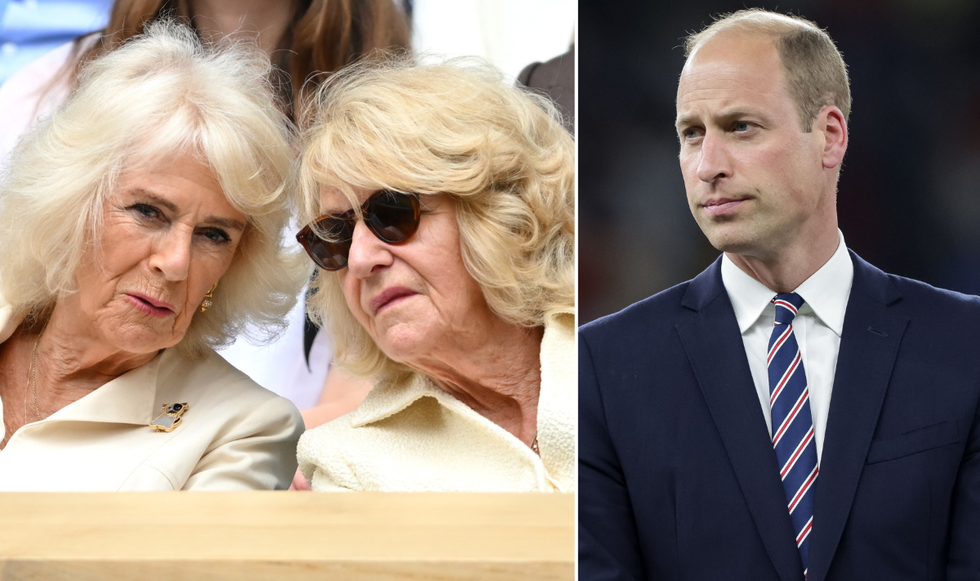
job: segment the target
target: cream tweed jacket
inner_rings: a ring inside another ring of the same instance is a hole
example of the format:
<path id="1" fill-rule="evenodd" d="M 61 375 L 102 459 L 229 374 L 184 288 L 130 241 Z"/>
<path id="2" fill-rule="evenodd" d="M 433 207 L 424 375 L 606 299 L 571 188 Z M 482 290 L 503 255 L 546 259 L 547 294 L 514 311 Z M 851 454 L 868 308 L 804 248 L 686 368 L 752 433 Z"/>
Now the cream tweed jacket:
<path id="1" fill-rule="evenodd" d="M 575 451 L 577 415 L 574 315 L 562 313 L 547 320 L 541 346 L 541 388 L 538 407 L 538 430 L 539 456 L 514 436 L 474 411 L 419 373 L 400 383 L 379 384 L 369 394 L 359 408 L 342 417 L 304 433 L 297 450 L 300 467 L 315 491 L 376 491 L 568 492 L 575 491 Z"/>

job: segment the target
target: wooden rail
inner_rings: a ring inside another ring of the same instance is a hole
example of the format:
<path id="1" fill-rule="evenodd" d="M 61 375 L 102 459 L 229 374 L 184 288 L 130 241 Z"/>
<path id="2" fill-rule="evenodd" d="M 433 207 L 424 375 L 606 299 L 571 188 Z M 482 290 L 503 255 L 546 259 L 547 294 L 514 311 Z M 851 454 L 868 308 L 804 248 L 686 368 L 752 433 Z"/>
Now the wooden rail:
<path id="1" fill-rule="evenodd" d="M 574 577 L 574 496 L 551 494 L 440 494 L 246 492 L 234 493 L 0 493 L 0 581 L 42 580 L 51 581 L 277 580 L 476 580 L 533 579 L 571 581 Z"/>

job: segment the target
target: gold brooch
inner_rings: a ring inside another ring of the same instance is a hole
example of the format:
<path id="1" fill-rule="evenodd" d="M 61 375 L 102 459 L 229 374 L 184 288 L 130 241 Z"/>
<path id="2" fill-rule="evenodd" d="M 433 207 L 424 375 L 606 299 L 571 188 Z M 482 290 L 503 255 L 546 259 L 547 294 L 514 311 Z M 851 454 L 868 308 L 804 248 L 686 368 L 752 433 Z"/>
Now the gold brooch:
<path id="1" fill-rule="evenodd" d="M 171 432 L 182 423 L 181 415 L 189 409 L 187 403 L 173 403 L 162 405 L 163 413 L 152 421 L 148 426 L 159 432 Z"/>

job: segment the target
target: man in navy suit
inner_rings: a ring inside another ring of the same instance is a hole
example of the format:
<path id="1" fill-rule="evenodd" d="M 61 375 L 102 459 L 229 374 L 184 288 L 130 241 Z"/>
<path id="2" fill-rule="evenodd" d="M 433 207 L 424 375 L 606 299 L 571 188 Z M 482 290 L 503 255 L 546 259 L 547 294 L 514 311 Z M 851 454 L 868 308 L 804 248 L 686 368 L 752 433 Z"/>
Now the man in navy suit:
<path id="1" fill-rule="evenodd" d="M 676 99 L 681 168 L 691 212 L 707 237 L 724 254 L 699 276 L 580 329 L 580 570 L 580 580 L 775 580 L 980 580 L 980 300 L 883 273 L 848 251 L 837 225 L 836 186 L 848 139 L 849 88 L 844 62 L 830 38 L 810 21 L 753 9 L 725 17 L 689 39 Z"/>

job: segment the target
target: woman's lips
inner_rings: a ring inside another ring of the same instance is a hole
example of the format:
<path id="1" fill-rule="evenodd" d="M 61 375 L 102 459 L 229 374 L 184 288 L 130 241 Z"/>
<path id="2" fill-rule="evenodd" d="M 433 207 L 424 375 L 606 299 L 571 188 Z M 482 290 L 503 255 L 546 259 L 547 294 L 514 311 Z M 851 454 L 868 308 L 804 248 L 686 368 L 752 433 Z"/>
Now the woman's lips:
<path id="1" fill-rule="evenodd" d="M 712 200 L 702 205 L 702 206 L 707 213 L 712 216 L 718 216 L 732 213 L 737 210 L 737 208 L 747 199 L 720 199 L 718 200 Z"/>
<path id="2" fill-rule="evenodd" d="M 131 293 L 126 295 L 129 301 L 139 310 L 151 316 L 162 317 L 168 316 L 174 313 L 173 307 L 168 303 L 139 294 L 133 294 Z"/>
<path id="3" fill-rule="evenodd" d="M 375 315 L 379 314 L 383 310 L 397 303 L 404 299 L 417 294 L 412 290 L 402 287 L 392 287 L 382 292 L 370 301 L 371 312 Z"/>

